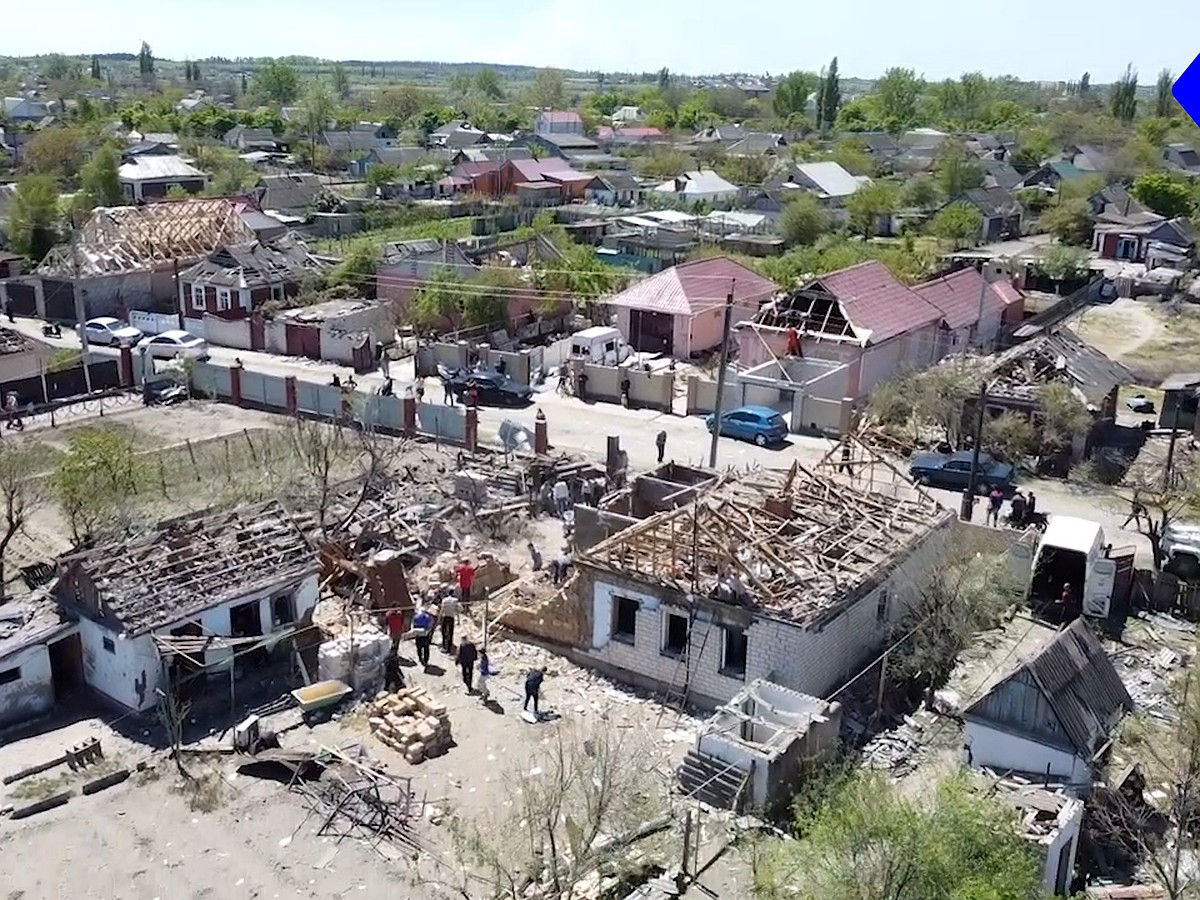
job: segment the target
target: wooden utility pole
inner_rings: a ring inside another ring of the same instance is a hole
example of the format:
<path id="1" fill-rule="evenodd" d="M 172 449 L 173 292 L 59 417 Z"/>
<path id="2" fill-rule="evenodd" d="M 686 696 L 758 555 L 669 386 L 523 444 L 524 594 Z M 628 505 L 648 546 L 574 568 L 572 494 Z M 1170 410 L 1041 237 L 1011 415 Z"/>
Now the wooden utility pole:
<path id="1" fill-rule="evenodd" d="M 987 381 L 982 381 L 977 399 L 977 411 L 976 424 L 973 443 L 972 460 L 967 491 L 963 495 L 960 511 L 960 518 L 964 521 L 971 522 L 978 486 L 979 463 L 983 428 L 987 397 Z"/>
<path id="2" fill-rule="evenodd" d="M 732 323 L 732 312 L 736 280 L 731 280 L 730 289 L 725 302 L 720 361 L 714 409 L 713 425 L 710 448 L 709 467 L 714 469 L 717 465 L 718 447 L 721 429 L 721 419 L 723 412 L 723 395 L 726 383 L 729 357 L 729 342 Z"/>

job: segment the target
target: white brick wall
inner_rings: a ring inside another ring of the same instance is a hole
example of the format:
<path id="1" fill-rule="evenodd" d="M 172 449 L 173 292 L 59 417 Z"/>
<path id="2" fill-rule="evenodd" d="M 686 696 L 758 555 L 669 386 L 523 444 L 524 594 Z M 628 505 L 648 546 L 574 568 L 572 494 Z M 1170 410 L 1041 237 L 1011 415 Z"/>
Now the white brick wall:
<path id="1" fill-rule="evenodd" d="M 891 572 L 886 582 L 819 630 L 763 616 L 756 617 L 747 630 L 748 654 L 745 677 L 733 677 L 721 673 L 725 639 L 722 626 L 711 621 L 711 613 L 700 609 L 689 637 L 691 695 L 724 704 L 757 677 L 822 699 L 843 685 L 881 650 L 888 627 L 897 622 L 916 597 L 921 580 L 941 555 L 953 523 L 948 521 L 921 544 L 917 551 Z M 589 653 L 596 661 L 627 671 L 637 678 L 682 686 L 683 670 L 676 658 L 662 653 L 667 613 L 687 614 L 687 609 L 605 582 L 598 576 L 593 589 L 593 642 Z M 640 601 L 633 644 L 611 639 L 615 600 L 619 595 Z M 881 622 L 877 618 L 879 594 L 888 591 L 887 617 Z"/>

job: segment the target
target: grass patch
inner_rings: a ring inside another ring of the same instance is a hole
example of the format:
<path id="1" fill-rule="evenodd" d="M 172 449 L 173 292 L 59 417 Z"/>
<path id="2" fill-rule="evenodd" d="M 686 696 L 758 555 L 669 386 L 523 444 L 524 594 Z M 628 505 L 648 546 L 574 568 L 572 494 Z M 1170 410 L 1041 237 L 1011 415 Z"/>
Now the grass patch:
<path id="1" fill-rule="evenodd" d="M 211 813 L 220 808 L 228 798 L 230 787 L 220 774 L 210 769 L 182 778 L 171 787 L 171 791 L 183 797 L 193 812 Z"/>
<path id="2" fill-rule="evenodd" d="M 71 776 L 67 771 L 58 775 L 40 776 L 31 777 L 17 782 L 9 792 L 9 797 L 14 800 L 36 802 L 47 798 L 57 793 L 65 787 Z"/>
<path id="3" fill-rule="evenodd" d="M 325 238 L 309 242 L 313 252 L 320 254 L 342 256 L 363 248 L 376 252 L 386 243 L 409 240 L 432 239 L 456 240 L 470 236 L 474 217 L 460 217 L 458 218 L 440 219 L 365 231 L 350 237 Z"/>

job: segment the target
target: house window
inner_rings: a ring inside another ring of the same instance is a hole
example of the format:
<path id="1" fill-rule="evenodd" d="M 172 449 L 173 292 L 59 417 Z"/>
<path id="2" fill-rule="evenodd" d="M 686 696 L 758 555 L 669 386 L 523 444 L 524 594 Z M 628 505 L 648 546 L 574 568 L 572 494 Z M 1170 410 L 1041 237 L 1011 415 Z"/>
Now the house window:
<path id="1" fill-rule="evenodd" d="M 202 311 L 206 308 L 205 291 L 203 285 L 192 285 L 191 304 L 194 311 Z"/>
<path id="2" fill-rule="evenodd" d="M 272 284 L 270 287 L 270 294 L 272 299 L 281 300 L 285 298 L 285 289 L 283 284 Z"/>
<path id="3" fill-rule="evenodd" d="M 272 626 L 277 627 L 293 623 L 296 619 L 295 602 L 292 594 L 286 594 L 272 598 L 271 605 Z"/>
<path id="4" fill-rule="evenodd" d="M 635 643 L 636 619 L 639 608 L 638 602 L 632 599 L 624 597 L 616 597 L 615 600 L 612 638 L 618 641 L 631 644 Z"/>
<path id="5" fill-rule="evenodd" d="M 231 290 L 223 288 L 218 288 L 217 293 L 217 307 L 218 311 L 228 311 L 231 307 Z"/>
<path id="6" fill-rule="evenodd" d="M 889 607 L 890 599 L 887 587 L 880 589 L 877 597 L 876 616 L 877 622 L 883 623 L 887 621 L 889 617 Z"/>
<path id="7" fill-rule="evenodd" d="M 5 670 L 0 670 L 0 685 L 11 683 L 21 680 L 21 669 L 19 667 Z"/>
<path id="8" fill-rule="evenodd" d="M 727 676 L 745 678 L 748 650 L 748 636 L 744 630 L 740 629 L 724 628 L 724 642 L 721 673 Z"/>
<path id="9" fill-rule="evenodd" d="M 102 640 L 103 649 L 108 652 L 115 654 L 115 643 L 113 639 L 109 637 L 103 637 Z"/>
<path id="10" fill-rule="evenodd" d="M 688 617 L 682 614 L 672 613 L 666 613 L 662 654 L 679 657 L 686 649 L 688 640 Z"/>

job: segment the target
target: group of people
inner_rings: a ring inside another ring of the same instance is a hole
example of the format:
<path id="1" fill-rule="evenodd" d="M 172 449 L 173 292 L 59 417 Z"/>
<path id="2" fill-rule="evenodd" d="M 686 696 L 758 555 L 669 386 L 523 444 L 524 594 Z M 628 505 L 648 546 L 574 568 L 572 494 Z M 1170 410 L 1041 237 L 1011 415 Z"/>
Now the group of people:
<path id="1" fill-rule="evenodd" d="M 1037 497 L 1031 489 L 1026 495 L 1018 488 L 1011 497 L 1009 516 L 1003 521 L 1014 527 L 1023 527 L 1032 521 L 1037 511 Z M 993 485 L 987 492 L 987 505 L 985 524 L 999 526 L 1002 520 L 1002 512 L 1005 494 L 999 485 Z"/>

